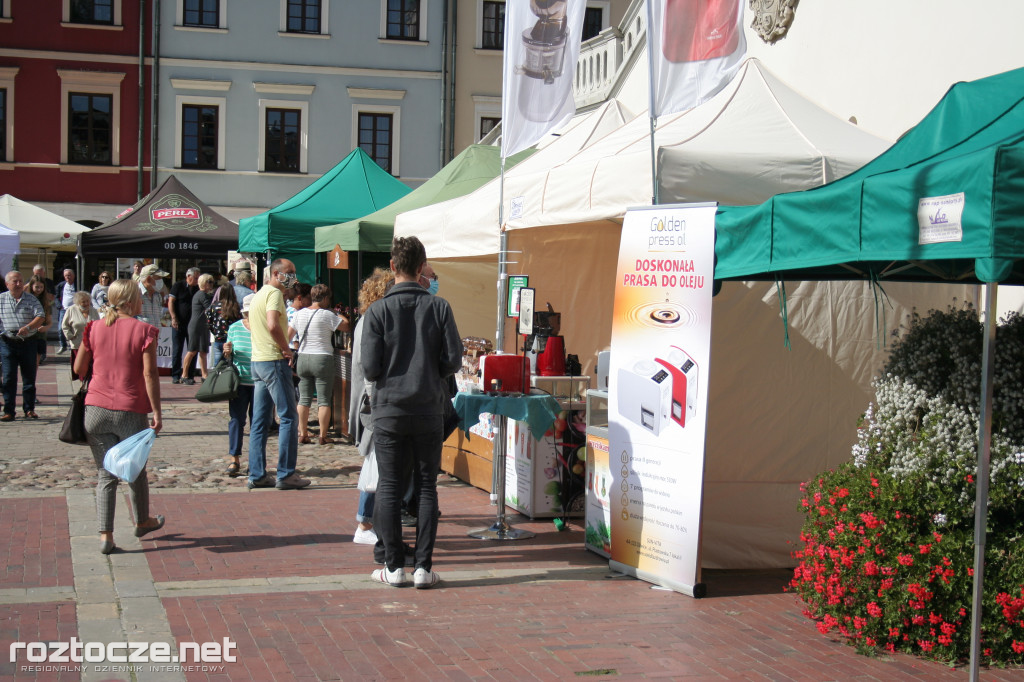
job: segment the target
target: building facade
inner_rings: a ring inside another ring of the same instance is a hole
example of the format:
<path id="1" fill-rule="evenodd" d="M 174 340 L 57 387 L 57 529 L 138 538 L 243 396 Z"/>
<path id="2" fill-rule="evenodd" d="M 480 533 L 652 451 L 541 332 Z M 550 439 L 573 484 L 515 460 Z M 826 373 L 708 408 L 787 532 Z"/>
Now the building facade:
<path id="1" fill-rule="evenodd" d="M 297 193 L 359 146 L 391 174 L 414 187 L 433 175 L 442 165 L 442 59 L 447 3 L 442 0 L 377 0 L 356 3 L 333 0 L 0 0 L 0 193 L 8 193 L 90 226 L 105 223 L 173 173 L 201 199 L 234 220 L 258 213 Z"/>
<path id="2" fill-rule="evenodd" d="M 441 166 L 443 3 L 439 0 L 377 0 L 359 3 L 324 0 L 162 0 L 156 68 L 160 89 L 157 108 L 157 180 L 173 173 L 200 197 L 233 220 L 258 213 L 291 197 L 333 166 L 359 146 L 395 177 L 414 187 L 434 174 Z"/>
<path id="3" fill-rule="evenodd" d="M 148 188 L 148 118 L 147 109 L 149 73 L 139 49 L 150 39 L 144 16 L 140 15 L 145 3 L 114 0 L 34 2 L 30 0 L 3 0 L 0 21 L 0 191 L 28 200 L 91 226 L 107 220 L 108 209 L 94 207 L 108 205 L 122 208 L 137 201 L 140 188 Z M 64 204 L 76 205 L 77 209 L 60 210 Z"/>

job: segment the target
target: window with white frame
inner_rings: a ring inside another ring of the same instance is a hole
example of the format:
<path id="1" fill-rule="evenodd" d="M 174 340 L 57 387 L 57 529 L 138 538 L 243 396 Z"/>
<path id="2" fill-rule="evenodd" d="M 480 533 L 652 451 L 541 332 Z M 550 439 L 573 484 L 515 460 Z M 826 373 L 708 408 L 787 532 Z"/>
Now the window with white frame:
<path id="1" fill-rule="evenodd" d="M 213 170 L 218 168 L 219 131 L 220 107 L 212 104 L 183 104 L 181 112 L 182 122 L 181 153 L 181 167 L 186 168 Z"/>
<path id="2" fill-rule="evenodd" d="M 11 19 L 11 0 L 0 0 L 0 18 L 5 19 Z"/>
<path id="3" fill-rule="evenodd" d="M 482 139 L 501 123 L 501 117 L 483 116 L 479 121 L 477 142 Z"/>
<path id="4" fill-rule="evenodd" d="M 68 115 L 68 146 L 67 153 L 68 163 L 74 165 L 112 165 L 112 135 L 113 131 L 112 116 L 113 97 L 108 94 L 102 94 L 82 92 L 70 92 L 67 99 Z"/>
<path id="5" fill-rule="evenodd" d="M 225 166 L 225 154 L 226 98 L 188 95 L 177 95 L 176 100 L 175 143 L 175 167 L 184 169 L 205 170 L 223 170 Z"/>
<path id="6" fill-rule="evenodd" d="M 227 29 L 226 17 L 227 0 L 177 0 L 177 26 L 198 29 Z"/>
<path id="7" fill-rule="evenodd" d="M 610 26 L 610 0 L 591 0 L 587 2 L 585 10 L 581 40 L 585 41 L 598 35 L 601 31 Z"/>
<path id="8" fill-rule="evenodd" d="M 260 130 L 257 168 L 258 172 L 307 173 L 308 132 L 308 102 L 288 100 L 259 99 Z"/>
<path id="9" fill-rule="evenodd" d="M 501 96 L 495 96 L 473 95 L 475 128 L 476 134 L 474 141 L 478 142 L 492 129 L 501 121 Z"/>
<path id="10" fill-rule="evenodd" d="M 353 147 L 358 146 L 387 172 L 394 176 L 399 177 L 400 121 L 401 108 L 397 106 L 373 105 L 360 105 L 353 105 Z"/>
<path id="11" fill-rule="evenodd" d="M 122 0 L 62 0 L 62 22 L 64 23 L 103 27 L 104 26 L 122 26 Z"/>
<path id="12" fill-rule="evenodd" d="M 61 79 L 61 163 L 70 165 L 115 166 L 120 165 L 119 150 L 120 126 L 120 85 L 124 78 L 124 73 L 65 70 L 59 69 L 58 74 Z"/>
<path id="13" fill-rule="evenodd" d="M 281 11 L 281 31 L 286 34 L 307 35 L 326 35 L 328 31 L 328 18 L 329 0 L 282 0 Z"/>
<path id="14" fill-rule="evenodd" d="M 381 0 L 381 16 L 380 35 L 382 39 L 399 41 L 422 42 L 427 42 L 427 10 L 428 0 Z"/>
<path id="15" fill-rule="evenodd" d="M 419 0 L 387 0 L 386 38 L 390 39 L 407 40 L 419 40 Z"/>
<path id="16" fill-rule="evenodd" d="M 14 106 L 14 80 L 19 69 L 15 67 L 0 67 L 0 163 L 13 162 L 14 156 L 13 116 Z"/>
<path id="17" fill-rule="evenodd" d="M 480 18 L 479 27 L 479 34 L 477 43 L 481 49 L 503 50 L 504 34 L 505 6 L 504 0 L 480 0 L 479 13 Z"/>

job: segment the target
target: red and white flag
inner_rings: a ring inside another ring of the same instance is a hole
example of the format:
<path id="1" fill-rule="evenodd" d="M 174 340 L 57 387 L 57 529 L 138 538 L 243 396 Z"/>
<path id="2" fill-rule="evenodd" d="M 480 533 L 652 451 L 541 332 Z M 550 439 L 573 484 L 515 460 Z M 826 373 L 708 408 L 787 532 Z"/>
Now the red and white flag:
<path id="1" fill-rule="evenodd" d="M 543 135 L 567 122 L 576 111 L 572 88 L 580 47 L 586 0 L 509 0 L 505 6 L 504 61 L 502 107 L 502 156 L 506 158 L 536 143 Z"/>
<path id="2" fill-rule="evenodd" d="M 709 99 L 728 83 L 737 72 L 746 54 L 746 45 L 742 23 L 743 13 L 742 0 L 648 0 L 648 39 L 651 76 L 651 115 L 655 117 L 692 108 Z"/>

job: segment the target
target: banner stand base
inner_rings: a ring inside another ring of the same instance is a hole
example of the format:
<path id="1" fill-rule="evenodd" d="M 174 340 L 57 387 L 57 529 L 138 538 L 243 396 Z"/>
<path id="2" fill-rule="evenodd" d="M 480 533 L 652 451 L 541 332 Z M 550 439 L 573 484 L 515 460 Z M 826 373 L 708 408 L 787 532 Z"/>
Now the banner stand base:
<path id="1" fill-rule="evenodd" d="M 697 599 L 704 598 L 707 594 L 706 584 L 699 582 L 692 585 L 669 580 L 661 576 L 610 559 L 609 564 L 610 569 L 656 585 L 661 586 Z"/>
<path id="2" fill-rule="evenodd" d="M 483 529 L 472 530 L 467 535 L 474 538 L 490 540 L 512 540 L 527 539 L 535 537 L 535 533 L 531 531 L 512 528 L 506 523 L 495 523 L 491 527 Z"/>

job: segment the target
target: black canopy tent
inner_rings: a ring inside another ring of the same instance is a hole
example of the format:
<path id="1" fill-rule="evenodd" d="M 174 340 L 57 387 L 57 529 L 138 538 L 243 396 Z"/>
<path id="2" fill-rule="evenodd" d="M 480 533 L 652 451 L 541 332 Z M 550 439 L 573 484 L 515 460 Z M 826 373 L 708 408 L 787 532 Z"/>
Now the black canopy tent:
<path id="1" fill-rule="evenodd" d="M 83 256 L 106 256 L 168 258 L 194 258 L 211 257 L 226 259 L 228 250 L 237 250 L 239 233 L 237 225 L 209 208 L 172 175 L 155 190 L 110 222 L 80 235 L 78 252 Z"/>

